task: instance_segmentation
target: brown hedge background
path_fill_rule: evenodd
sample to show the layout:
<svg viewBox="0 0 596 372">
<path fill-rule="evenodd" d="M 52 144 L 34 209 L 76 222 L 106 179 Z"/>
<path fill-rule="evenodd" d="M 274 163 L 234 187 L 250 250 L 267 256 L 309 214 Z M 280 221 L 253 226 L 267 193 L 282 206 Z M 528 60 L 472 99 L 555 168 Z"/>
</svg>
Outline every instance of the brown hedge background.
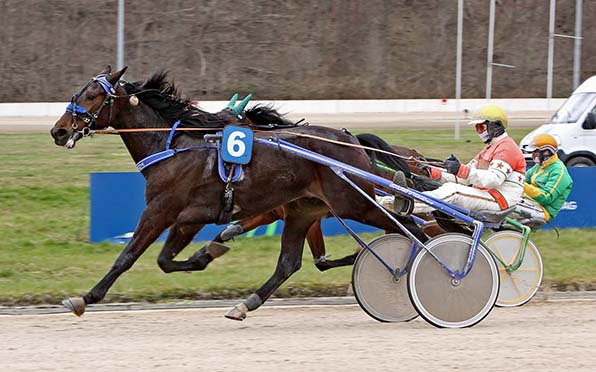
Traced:
<svg viewBox="0 0 596 372">
<path fill-rule="evenodd" d="M 439 98 L 455 96 L 455 60 L 457 13 L 457 0 L 240 0 L 232 1 L 200 0 L 128 0 L 126 4 L 125 35 L 125 63 L 129 68 L 126 79 L 142 80 L 158 69 L 167 69 L 185 94 L 198 100 L 226 99 L 234 92 L 254 92 L 257 99 L 340 99 Z M 117 0 L 0 0 L 0 102 L 43 101 L 65 101 L 80 86 L 107 64 L 115 65 Z M 549 0 L 497 0 L 494 62 L 515 65 L 515 69 L 494 67 L 492 97 L 545 97 L 547 60 Z M 465 5 L 462 98 L 477 98 L 485 95 L 489 0 L 466 0 Z M 554 97 L 564 97 L 572 91 L 573 39 L 555 38 Z M 583 1 L 582 80 L 596 73 L 596 1 Z M 573 35 L 575 26 L 575 0 L 557 0 L 556 33 Z"/>
</svg>

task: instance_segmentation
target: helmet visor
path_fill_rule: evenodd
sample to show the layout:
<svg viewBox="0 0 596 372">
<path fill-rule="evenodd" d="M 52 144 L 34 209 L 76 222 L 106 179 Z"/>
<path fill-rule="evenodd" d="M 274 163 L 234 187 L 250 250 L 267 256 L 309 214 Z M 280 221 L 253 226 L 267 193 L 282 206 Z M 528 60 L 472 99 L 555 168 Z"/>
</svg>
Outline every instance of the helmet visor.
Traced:
<svg viewBox="0 0 596 372">
<path fill-rule="evenodd" d="M 529 144 L 525 149 L 525 151 L 530 152 L 550 151 L 552 154 L 557 153 L 557 148 L 551 145 L 536 146 L 535 144 Z"/>
<path fill-rule="evenodd" d="M 475 124 L 475 129 L 478 134 L 483 133 L 487 131 L 487 121 L 483 121 Z"/>
</svg>

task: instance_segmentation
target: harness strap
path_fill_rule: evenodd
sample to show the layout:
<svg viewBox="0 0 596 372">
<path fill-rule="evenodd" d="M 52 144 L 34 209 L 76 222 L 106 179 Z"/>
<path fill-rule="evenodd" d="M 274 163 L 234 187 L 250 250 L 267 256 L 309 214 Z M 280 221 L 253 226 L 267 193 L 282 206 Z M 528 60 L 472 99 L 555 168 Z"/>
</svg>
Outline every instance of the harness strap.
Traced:
<svg viewBox="0 0 596 372">
<path fill-rule="evenodd" d="M 233 163 L 230 170 L 230 175 L 226 174 L 226 165 L 222 158 L 221 154 L 221 150 L 222 149 L 218 148 L 218 173 L 222 181 L 227 183 L 230 182 L 235 182 L 241 177 L 242 173 L 242 166 L 236 166 Z"/>
<path fill-rule="evenodd" d="M 69 112 L 75 112 L 81 114 L 87 114 L 88 112 L 84 107 L 80 106 L 75 103 L 71 103 L 67 105 L 66 111 Z"/>
<path fill-rule="evenodd" d="M 174 156 L 177 151 L 172 149 L 169 149 L 146 157 L 137 163 L 136 162 L 136 166 L 139 172 L 142 172 L 145 168 Z"/>
<path fill-rule="evenodd" d="M 173 125 L 169 134 L 166 143 L 166 150 L 169 150 L 170 148 L 171 142 L 173 138 L 175 132 L 178 126 L 180 125 L 181 121 L 179 120 L 177 120 Z"/>
<path fill-rule="evenodd" d="M 219 213 L 218 218 L 217 224 L 219 225 L 229 223 L 231 219 L 233 212 L 234 189 L 232 185 L 232 176 L 237 168 L 242 168 L 237 166 L 237 164 L 232 164 L 230 168 L 229 173 L 227 177 L 226 184 L 223 195 L 223 206 Z"/>
<path fill-rule="evenodd" d="M 170 149 L 171 142 L 174 134 L 181 121 L 177 120 L 173 125 L 171 129 L 166 142 L 165 151 L 159 152 L 155 154 L 146 157 L 137 163 L 136 166 L 139 172 L 141 172 L 146 168 L 156 163 L 160 162 L 169 158 L 173 156 L 178 152 L 188 151 L 188 148 L 184 149 L 174 150 L 176 149 Z"/>
<path fill-rule="evenodd" d="M 148 156 L 136 163 L 137 170 L 141 172 L 148 167 L 155 164 L 174 156 L 174 155 L 178 153 L 196 149 L 216 149 L 219 147 L 213 146 L 193 146 L 185 148 L 177 149 L 172 149 L 170 148 L 173 137 L 178 127 L 182 123 L 178 119 L 173 125 L 168 136 L 165 147 L 165 150 Z M 234 181 L 239 177 L 234 174 Z"/>
<path fill-rule="evenodd" d="M 109 82 L 108 77 L 106 74 L 101 74 L 94 78 L 95 81 L 99 83 L 99 84 L 105 92 L 109 95 L 113 94 L 115 93 L 113 85 Z"/>
</svg>

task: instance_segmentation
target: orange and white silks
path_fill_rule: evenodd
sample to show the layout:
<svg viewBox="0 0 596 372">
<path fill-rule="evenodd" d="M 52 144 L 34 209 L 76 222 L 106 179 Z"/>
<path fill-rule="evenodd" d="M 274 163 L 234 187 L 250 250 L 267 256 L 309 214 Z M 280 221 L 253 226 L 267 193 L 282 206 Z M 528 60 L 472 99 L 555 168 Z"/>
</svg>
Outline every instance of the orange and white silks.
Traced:
<svg viewBox="0 0 596 372">
<path fill-rule="evenodd" d="M 445 183 L 438 189 L 424 193 L 458 206 L 472 210 L 502 210 L 517 204 L 522 199 L 526 165 L 523 155 L 514 140 L 505 133 L 495 138 L 472 160 L 466 165 L 462 165 L 456 176 L 442 171 L 440 181 Z M 435 209 L 423 203 L 415 203 L 414 213 L 425 213 Z"/>
</svg>

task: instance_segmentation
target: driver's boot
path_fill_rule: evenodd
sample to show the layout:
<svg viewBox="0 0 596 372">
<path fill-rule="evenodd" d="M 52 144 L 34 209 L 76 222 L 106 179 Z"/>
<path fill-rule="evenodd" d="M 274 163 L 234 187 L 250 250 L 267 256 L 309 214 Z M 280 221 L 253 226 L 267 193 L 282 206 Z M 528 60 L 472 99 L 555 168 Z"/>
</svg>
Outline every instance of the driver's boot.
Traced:
<svg viewBox="0 0 596 372">
<path fill-rule="evenodd" d="M 410 198 L 399 193 L 395 195 L 393 203 L 394 211 L 400 214 L 407 215 L 411 214 L 414 208 L 414 201 Z M 393 183 L 404 188 L 408 188 L 407 180 L 403 172 L 398 170 L 394 175 L 393 179 Z"/>
</svg>

